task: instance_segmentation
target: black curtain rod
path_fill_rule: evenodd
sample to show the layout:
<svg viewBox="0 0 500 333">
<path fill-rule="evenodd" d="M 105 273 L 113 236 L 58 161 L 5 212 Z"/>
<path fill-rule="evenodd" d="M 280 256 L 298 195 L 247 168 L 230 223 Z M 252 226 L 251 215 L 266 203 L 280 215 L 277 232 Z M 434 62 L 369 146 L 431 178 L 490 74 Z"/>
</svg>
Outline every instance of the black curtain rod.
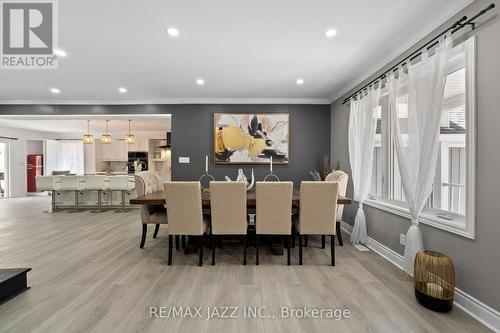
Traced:
<svg viewBox="0 0 500 333">
<path fill-rule="evenodd" d="M 11 137 L 0 136 L 0 139 L 4 139 L 17 141 L 18 139 L 19 138 Z"/>
<path fill-rule="evenodd" d="M 385 78 L 390 71 L 396 72 L 399 66 L 407 62 L 410 62 L 418 57 L 421 53 L 424 48 L 430 49 L 431 48 L 438 44 L 438 39 L 442 36 L 451 31 L 452 34 L 460 30 L 465 27 L 470 25 L 473 31 L 475 28 L 475 24 L 473 21 L 495 7 L 495 3 L 491 3 L 491 4 L 479 12 L 468 20 L 467 21 L 467 16 L 464 16 L 448 28 L 432 39 L 424 45 L 400 61 L 395 65 L 388 70 L 371 81 L 345 99 L 342 104 L 347 103 L 351 98 L 355 96 L 360 92 L 367 89 L 371 85 L 377 81 Z"/>
</svg>

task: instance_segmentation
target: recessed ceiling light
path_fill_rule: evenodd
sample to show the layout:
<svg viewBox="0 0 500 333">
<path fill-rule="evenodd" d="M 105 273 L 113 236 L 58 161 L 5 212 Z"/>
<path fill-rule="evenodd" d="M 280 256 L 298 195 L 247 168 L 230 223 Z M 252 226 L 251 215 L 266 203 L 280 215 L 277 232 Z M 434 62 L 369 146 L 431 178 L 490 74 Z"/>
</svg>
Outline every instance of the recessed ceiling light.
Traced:
<svg viewBox="0 0 500 333">
<path fill-rule="evenodd" d="M 205 83 L 204 79 L 200 78 L 199 77 L 196 81 L 196 84 L 199 85 L 204 85 Z"/>
<path fill-rule="evenodd" d="M 328 29 L 325 34 L 326 36 L 326 37 L 330 38 L 334 37 L 337 33 L 338 32 L 334 29 Z"/>
<path fill-rule="evenodd" d="M 65 51 L 61 49 L 54 49 L 53 53 L 59 57 L 66 57 L 67 55 L 66 51 Z"/>
<path fill-rule="evenodd" d="M 59 94 L 60 93 L 60 89 L 56 88 L 51 88 L 50 91 L 54 94 Z"/>
<path fill-rule="evenodd" d="M 121 87 L 118 89 L 120 93 L 124 94 L 127 93 L 127 89 L 123 87 Z"/>
<path fill-rule="evenodd" d="M 179 34 L 179 30 L 173 27 L 167 29 L 167 33 L 172 37 L 177 37 Z"/>
<path fill-rule="evenodd" d="M 296 81 L 297 86 L 298 85 L 300 85 L 304 84 L 304 79 L 300 78 L 299 77 Z"/>
</svg>

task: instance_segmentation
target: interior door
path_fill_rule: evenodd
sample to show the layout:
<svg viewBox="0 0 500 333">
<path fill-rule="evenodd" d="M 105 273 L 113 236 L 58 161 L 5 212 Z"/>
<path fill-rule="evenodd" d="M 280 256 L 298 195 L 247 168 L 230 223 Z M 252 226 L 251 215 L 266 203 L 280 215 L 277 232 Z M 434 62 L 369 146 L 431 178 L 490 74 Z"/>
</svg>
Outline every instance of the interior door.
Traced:
<svg viewBox="0 0 500 333">
<path fill-rule="evenodd" d="M 8 144 L 4 142 L 0 142 L 0 199 L 5 198 L 9 196 L 8 185 L 9 187 L 8 181 L 9 177 L 8 172 L 8 165 L 9 167 L 8 158 L 8 148 L 9 148 Z"/>
</svg>

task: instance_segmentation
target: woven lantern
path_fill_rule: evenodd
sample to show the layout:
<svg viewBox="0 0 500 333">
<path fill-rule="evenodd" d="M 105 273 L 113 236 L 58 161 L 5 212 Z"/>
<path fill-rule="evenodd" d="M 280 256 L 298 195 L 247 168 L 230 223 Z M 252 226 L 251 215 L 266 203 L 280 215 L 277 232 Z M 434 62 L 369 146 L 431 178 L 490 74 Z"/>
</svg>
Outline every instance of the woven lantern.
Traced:
<svg viewBox="0 0 500 333">
<path fill-rule="evenodd" d="M 417 253 L 414 263 L 414 281 L 415 295 L 419 303 L 432 310 L 440 312 L 447 312 L 452 309 L 455 289 L 455 275 L 453 262 L 450 258 L 440 252 L 429 250 L 424 250 Z"/>
</svg>

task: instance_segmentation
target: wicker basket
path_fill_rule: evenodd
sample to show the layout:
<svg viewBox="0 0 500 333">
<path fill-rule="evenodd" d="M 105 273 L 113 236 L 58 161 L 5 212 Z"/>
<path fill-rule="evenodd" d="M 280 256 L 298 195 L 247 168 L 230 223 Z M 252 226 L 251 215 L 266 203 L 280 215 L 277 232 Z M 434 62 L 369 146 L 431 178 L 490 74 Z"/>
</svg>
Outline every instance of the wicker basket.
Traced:
<svg viewBox="0 0 500 333">
<path fill-rule="evenodd" d="M 424 250 L 417 253 L 414 263 L 414 281 L 415 295 L 419 303 L 432 310 L 440 312 L 447 312 L 452 309 L 455 289 L 455 275 L 453 262 L 450 258 L 440 252 L 429 250 Z"/>
</svg>

